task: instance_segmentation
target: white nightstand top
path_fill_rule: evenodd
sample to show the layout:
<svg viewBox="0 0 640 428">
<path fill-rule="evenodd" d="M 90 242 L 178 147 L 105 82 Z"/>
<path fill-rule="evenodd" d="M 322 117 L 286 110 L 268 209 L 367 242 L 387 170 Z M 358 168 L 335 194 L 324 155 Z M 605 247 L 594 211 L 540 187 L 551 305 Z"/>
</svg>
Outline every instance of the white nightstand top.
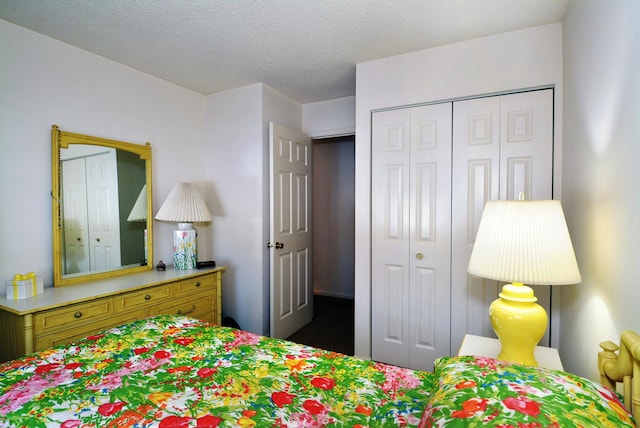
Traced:
<svg viewBox="0 0 640 428">
<path fill-rule="evenodd" d="M 500 350 L 500 343 L 498 339 L 466 334 L 463 339 L 459 350 L 458 355 L 469 355 L 482 356 L 496 358 Z M 534 354 L 539 366 L 552 369 L 564 370 L 557 349 L 545 347 L 535 346 Z"/>
</svg>

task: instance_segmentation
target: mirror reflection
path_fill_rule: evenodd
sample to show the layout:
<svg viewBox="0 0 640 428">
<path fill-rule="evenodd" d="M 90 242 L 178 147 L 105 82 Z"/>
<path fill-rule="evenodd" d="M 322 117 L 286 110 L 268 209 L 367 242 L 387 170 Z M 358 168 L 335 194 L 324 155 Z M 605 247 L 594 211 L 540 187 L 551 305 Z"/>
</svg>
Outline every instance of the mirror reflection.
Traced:
<svg viewBox="0 0 640 428">
<path fill-rule="evenodd" d="M 57 177 L 59 177 L 54 198 L 54 225 L 54 273 L 54 284 L 60 285 L 136 271 L 150 269 L 149 245 L 151 220 L 149 199 L 151 194 L 150 181 L 150 147 L 63 132 L 54 127 L 54 166 L 58 167 Z"/>
</svg>

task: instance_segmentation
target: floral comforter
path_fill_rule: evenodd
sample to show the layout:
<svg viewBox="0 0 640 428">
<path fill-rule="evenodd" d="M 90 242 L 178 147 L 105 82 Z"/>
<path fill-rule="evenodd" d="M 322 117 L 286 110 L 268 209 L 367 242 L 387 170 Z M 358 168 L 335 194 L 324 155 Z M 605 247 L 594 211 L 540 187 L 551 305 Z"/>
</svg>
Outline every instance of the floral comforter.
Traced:
<svg viewBox="0 0 640 428">
<path fill-rule="evenodd" d="M 215 326 L 187 317 L 159 316 L 108 330 L 103 333 L 0 365 L 0 427 L 301 427 L 334 426 L 339 427 L 416 426 L 420 421 L 432 388 L 433 374 L 358 359 L 285 341 L 263 337 L 239 330 Z"/>
</svg>

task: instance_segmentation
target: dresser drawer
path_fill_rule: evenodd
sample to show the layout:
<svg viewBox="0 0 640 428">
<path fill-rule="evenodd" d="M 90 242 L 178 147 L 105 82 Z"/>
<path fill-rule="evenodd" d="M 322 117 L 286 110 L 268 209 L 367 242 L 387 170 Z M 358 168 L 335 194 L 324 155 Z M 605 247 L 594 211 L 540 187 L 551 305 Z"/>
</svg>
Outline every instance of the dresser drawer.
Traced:
<svg viewBox="0 0 640 428">
<path fill-rule="evenodd" d="M 214 275 L 205 275 L 185 280 L 178 281 L 173 285 L 174 293 L 174 297 L 178 298 L 182 297 L 182 295 L 190 293 L 199 292 L 206 290 L 210 290 L 216 286 L 216 279 Z"/>
<path fill-rule="evenodd" d="M 214 296 L 210 293 L 202 293 L 198 294 L 191 294 L 187 297 L 151 307 L 149 310 L 149 316 L 164 314 L 172 314 L 183 315 L 204 320 L 210 322 L 214 322 L 216 313 L 215 302 Z"/>
<path fill-rule="evenodd" d="M 49 334 L 35 337 L 34 350 L 39 351 L 68 342 L 89 336 L 105 329 L 117 326 L 137 320 L 145 318 L 146 314 L 144 310 L 132 312 L 109 317 L 109 318 L 98 320 L 92 323 L 78 326 L 74 325 L 70 325 L 72 328 L 68 330 L 64 330 Z"/>
<path fill-rule="evenodd" d="M 37 337 L 59 331 L 71 329 L 75 328 L 76 326 L 89 324 L 94 325 L 97 321 L 110 318 L 113 314 L 113 298 L 102 298 L 88 302 L 70 305 L 64 307 L 36 313 L 34 317 L 34 335 Z"/>
<path fill-rule="evenodd" d="M 170 301 L 172 296 L 172 287 L 168 285 L 161 285 L 134 292 L 124 294 L 114 297 L 115 303 L 115 312 L 120 313 L 127 312 L 138 309 L 146 308 L 152 305 L 166 301 Z"/>
</svg>

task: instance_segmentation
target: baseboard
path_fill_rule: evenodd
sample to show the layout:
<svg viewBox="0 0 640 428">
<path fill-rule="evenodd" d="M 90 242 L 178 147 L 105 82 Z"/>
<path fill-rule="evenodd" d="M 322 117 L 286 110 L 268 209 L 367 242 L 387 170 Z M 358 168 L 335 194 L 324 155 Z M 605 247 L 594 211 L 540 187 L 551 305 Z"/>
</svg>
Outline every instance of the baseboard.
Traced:
<svg viewBox="0 0 640 428">
<path fill-rule="evenodd" d="M 343 299 L 354 300 L 354 296 L 342 293 L 329 292 L 317 290 L 314 290 L 314 295 L 329 297 L 339 298 Z"/>
</svg>

